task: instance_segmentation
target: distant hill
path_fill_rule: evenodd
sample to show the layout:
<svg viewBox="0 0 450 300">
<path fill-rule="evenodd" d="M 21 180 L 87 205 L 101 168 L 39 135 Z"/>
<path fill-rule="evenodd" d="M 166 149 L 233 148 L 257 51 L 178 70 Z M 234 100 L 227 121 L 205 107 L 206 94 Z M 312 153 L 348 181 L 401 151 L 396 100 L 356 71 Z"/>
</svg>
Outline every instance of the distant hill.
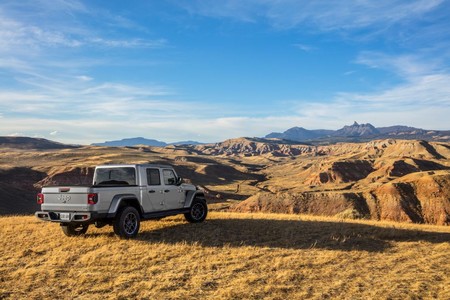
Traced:
<svg viewBox="0 0 450 300">
<path fill-rule="evenodd" d="M 162 141 L 160 141 L 153 139 L 148 139 L 141 137 L 138 137 L 134 138 L 127 138 L 120 140 L 108 141 L 101 143 L 94 143 L 90 145 L 97 146 L 110 146 L 114 147 L 129 146 L 144 145 L 156 147 L 164 147 L 170 145 L 200 145 L 201 143 L 194 141 L 183 141 L 171 143 L 167 143 Z"/>
<path fill-rule="evenodd" d="M 291 141 L 256 138 L 241 137 L 243 138 L 230 139 L 219 143 L 211 144 L 197 145 L 194 150 L 204 155 L 223 155 L 230 156 L 234 155 L 253 156 L 268 154 L 275 156 L 295 156 L 304 153 L 314 152 L 315 146 L 307 145 L 303 143 L 294 143 Z"/>
<path fill-rule="evenodd" d="M 80 146 L 73 145 L 69 145 L 56 142 L 41 138 L 21 137 L 8 137 L 2 136 L 4 137 L 0 137 L 0 148 L 30 149 L 44 150 L 53 149 L 64 149 L 77 148 Z"/>
<path fill-rule="evenodd" d="M 325 130 L 321 129 L 317 130 L 308 130 L 302 127 L 294 127 L 289 129 L 282 133 L 273 132 L 265 136 L 265 138 L 272 138 L 292 140 L 301 141 L 305 140 L 309 140 L 319 138 L 331 134 L 335 131 L 331 130 Z"/>
<path fill-rule="evenodd" d="M 402 133 L 406 133 L 406 132 L 410 133 L 416 131 L 420 131 L 421 133 L 425 133 L 426 131 L 424 130 L 412 127 L 399 125 L 395 125 L 397 126 L 381 127 L 377 128 L 379 132 L 379 133 L 383 134 Z"/>
<path fill-rule="evenodd" d="M 138 137 L 134 138 L 127 138 L 120 140 L 108 141 L 100 143 L 94 143 L 90 145 L 99 146 L 116 146 L 114 147 L 123 146 L 128 146 L 143 145 L 159 147 L 163 147 L 167 145 L 165 142 L 160 141 L 152 139 L 148 139 L 141 137 Z"/>
<path fill-rule="evenodd" d="M 178 145 L 176 146 L 183 145 L 200 145 L 204 144 L 196 141 L 187 140 L 189 141 L 183 141 L 171 143 L 167 144 L 170 145 Z"/>
<path fill-rule="evenodd" d="M 310 130 L 300 127 L 293 127 L 281 133 L 273 132 L 265 136 L 265 138 L 272 138 L 304 142 L 332 143 L 339 142 L 362 142 L 376 139 L 397 138 L 399 139 L 437 141 L 450 141 L 450 130 L 445 131 L 433 130 L 428 130 L 406 126 L 399 125 L 375 128 L 371 123 L 363 124 L 359 124 L 355 122 L 351 125 L 347 125 L 340 129 L 336 130 L 326 130 L 322 129 L 316 130 Z"/>
</svg>

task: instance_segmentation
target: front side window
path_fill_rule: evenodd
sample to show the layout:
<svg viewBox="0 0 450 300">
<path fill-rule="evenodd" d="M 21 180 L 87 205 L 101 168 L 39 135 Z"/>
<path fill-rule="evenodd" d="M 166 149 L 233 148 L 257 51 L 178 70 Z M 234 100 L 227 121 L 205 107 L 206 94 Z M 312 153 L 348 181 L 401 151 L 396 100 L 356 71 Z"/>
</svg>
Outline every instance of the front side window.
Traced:
<svg viewBox="0 0 450 300">
<path fill-rule="evenodd" d="M 160 173 L 159 169 L 147 169 L 147 181 L 148 185 L 160 185 L 161 183 L 160 177 Z"/>
<path fill-rule="evenodd" d="M 164 184 L 167 185 L 175 185 L 176 183 L 176 177 L 173 171 L 171 170 L 163 170 Z"/>
<path fill-rule="evenodd" d="M 129 167 L 120 167 L 116 168 L 100 168 L 96 169 L 96 172 L 94 178 L 94 185 L 136 185 L 136 173 L 135 168 Z"/>
</svg>

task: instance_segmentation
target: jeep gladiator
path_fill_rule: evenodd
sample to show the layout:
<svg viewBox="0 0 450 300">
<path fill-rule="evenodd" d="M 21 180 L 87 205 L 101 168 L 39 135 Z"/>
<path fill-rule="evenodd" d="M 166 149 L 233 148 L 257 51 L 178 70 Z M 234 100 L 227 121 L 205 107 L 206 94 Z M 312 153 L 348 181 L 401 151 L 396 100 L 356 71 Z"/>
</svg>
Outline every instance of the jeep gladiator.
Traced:
<svg viewBox="0 0 450 300">
<path fill-rule="evenodd" d="M 108 225 L 112 226 L 115 233 L 122 238 L 134 238 L 138 233 L 141 220 L 158 219 L 183 213 L 187 221 L 197 223 L 205 220 L 208 210 L 204 194 L 193 185 L 183 183 L 182 178 L 178 177 L 173 167 L 167 165 L 145 164 L 136 164 L 134 165 L 104 165 L 95 167 L 92 186 L 51 186 L 43 187 L 41 192 L 37 196 L 37 201 L 41 206 L 41 211 L 37 211 L 35 215 L 38 219 L 59 223 L 65 235 L 70 236 L 76 236 L 84 234 L 88 229 L 89 225 L 93 224 L 98 228 Z"/>
</svg>

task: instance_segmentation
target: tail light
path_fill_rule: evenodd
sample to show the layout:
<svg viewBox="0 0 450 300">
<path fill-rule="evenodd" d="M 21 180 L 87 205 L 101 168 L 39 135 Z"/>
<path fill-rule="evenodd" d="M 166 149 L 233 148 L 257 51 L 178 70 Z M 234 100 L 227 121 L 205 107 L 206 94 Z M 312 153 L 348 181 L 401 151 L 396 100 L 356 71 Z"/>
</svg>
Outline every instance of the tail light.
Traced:
<svg viewBox="0 0 450 300">
<path fill-rule="evenodd" d="M 89 195 L 88 193 L 87 202 L 88 204 L 93 205 L 97 203 L 98 201 L 98 194 L 96 193 L 90 193 Z"/>
<path fill-rule="evenodd" d="M 37 204 L 43 204 L 44 202 L 44 194 L 40 193 L 38 193 L 37 196 Z"/>
</svg>

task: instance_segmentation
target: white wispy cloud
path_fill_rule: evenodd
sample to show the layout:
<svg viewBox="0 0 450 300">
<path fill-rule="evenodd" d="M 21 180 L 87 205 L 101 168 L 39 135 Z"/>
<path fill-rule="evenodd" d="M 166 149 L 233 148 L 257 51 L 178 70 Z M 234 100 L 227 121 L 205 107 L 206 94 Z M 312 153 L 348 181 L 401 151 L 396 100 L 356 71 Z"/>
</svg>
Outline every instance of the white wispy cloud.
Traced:
<svg viewBox="0 0 450 300">
<path fill-rule="evenodd" d="M 61 32 L 48 30 L 32 25 L 24 24 L 7 16 L 0 10 L 0 52 L 17 54 L 16 50 L 21 50 L 19 53 L 25 50 L 29 51 L 30 47 L 36 50 L 43 46 L 48 47 L 56 46 L 75 47 L 79 47 L 82 43 L 79 39 L 71 37 Z"/>
<path fill-rule="evenodd" d="M 317 125 L 318 122 L 329 128 L 337 128 L 345 124 L 350 124 L 354 119 L 363 122 L 370 122 L 377 126 L 388 126 L 396 124 L 409 125 L 430 129 L 448 130 L 450 125 L 447 117 L 450 113 L 450 87 L 448 83 L 450 79 L 450 74 L 434 74 L 414 77 L 407 81 L 394 87 L 369 93 L 338 93 L 334 99 L 325 103 L 309 102 L 302 102 L 297 105 L 297 111 L 301 119 Z"/>
<path fill-rule="evenodd" d="M 316 50 L 317 48 L 313 46 L 299 43 L 295 43 L 297 44 L 294 44 L 294 48 L 295 47 L 301 50 L 306 52 L 310 52 Z"/>
<path fill-rule="evenodd" d="M 445 72 L 445 64 L 439 58 L 419 53 L 396 55 L 389 55 L 384 53 L 369 51 L 365 51 L 360 53 L 355 62 L 361 64 L 365 65 L 371 68 L 375 68 L 393 72 L 404 78 L 413 78 L 418 76 L 427 75 L 443 72 Z"/>
<path fill-rule="evenodd" d="M 5 135 L 11 137 L 24 136 L 24 134 L 17 132 L 12 133 L 7 134 Z"/>
<path fill-rule="evenodd" d="M 85 75 L 78 75 L 80 76 L 75 76 L 76 79 L 83 81 L 89 81 L 93 80 L 93 78 L 89 76 Z"/>
<path fill-rule="evenodd" d="M 43 1 L 23 0 L 21 4 L 29 6 L 31 4 L 38 2 L 40 9 L 46 12 L 52 12 L 50 11 L 60 12 L 64 12 L 67 14 L 71 15 L 75 13 L 88 13 L 89 9 L 80 1 L 76 0 L 61 0 Z"/>
<path fill-rule="evenodd" d="M 325 30 L 332 30 L 362 28 L 375 25 L 384 27 L 420 16 L 440 6 L 445 0 L 423 0 L 405 1 L 399 0 L 361 1 L 336 1 L 318 0 L 314 1 L 300 0 L 232 0 L 228 1 L 199 0 L 180 3 L 188 12 L 213 17 L 224 17 L 238 19 L 244 21 L 256 21 L 261 18 L 265 18 L 274 26 L 287 28 L 305 24 Z"/>
<path fill-rule="evenodd" d="M 0 6 L 0 53 L 18 55 L 19 53 L 30 54 L 30 48 L 36 51 L 57 47 L 61 51 L 61 47 L 71 48 L 90 47 L 137 48 L 159 48 L 167 46 L 167 40 L 162 38 L 150 39 L 145 36 L 129 36 L 138 32 L 133 31 L 124 38 L 112 38 L 111 30 L 104 34 L 100 26 L 90 26 L 84 25 L 83 18 L 90 17 L 100 23 L 103 21 L 109 24 L 113 23 L 119 27 L 126 28 L 132 28 L 133 22 L 121 16 L 113 15 L 102 9 L 87 8 L 84 4 L 78 1 L 68 1 L 64 0 L 52 1 L 11 1 L 5 0 Z M 42 19 L 43 14 L 47 17 Z"/>
<path fill-rule="evenodd" d="M 99 50 L 106 48 L 130 49 L 134 48 L 151 49 L 166 47 L 167 41 L 161 38 L 148 39 L 145 32 L 141 37 L 141 32 L 131 32 L 130 36 L 114 38 L 114 29 L 108 28 L 108 32 L 103 32 L 99 25 L 87 27 L 83 21 L 86 16 L 91 17 L 95 16 L 95 22 L 105 21 L 118 27 L 135 28 L 134 23 L 121 16 L 109 14 L 106 10 L 89 7 L 79 1 L 72 0 L 42 1 L 13 1 L 5 0 L 0 3 L 0 70 L 16 84 L 3 86 L 0 92 L 0 108 L 5 114 L 36 113 L 47 116 L 54 112 L 73 115 L 78 111 L 89 113 L 89 108 L 98 113 L 100 105 L 104 105 L 103 110 L 120 115 L 130 106 L 136 106 L 135 101 L 167 94 L 167 88 L 154 84 L 148 84 L 146 88 L 113 82 L 96 82 L 92 77 L 78 74 L 90 73 L 91 68 L 101 65 L 114 66 L 115 62 L 103 57 L 93 57 L 86 55 L 86 51 Z M 107 106 L 107 103 L 121 103 L 114 105 Z"/>
<path fill-rule="evenodd" d="M 348 76 L 353 74 L 357 72 L 354 70 L 349 70 L 351 71 L 347 71 L 343 73 L 343 75 Z"/>
<path fill-rule="evenodd" d="M 339 99 L 350 99 L 351 101 L 360 103 L 363 110 L 365 105 L 368 105 L 368 110 L 377 108 L 386 109 L 396 108 L 403 112 L 417 110 L 416 116 L 420 116 L 420 110 L 427 108 L 434 108 L 446 110 L 450 109 L 450 87 L 448 83 L 450 79 L 450 74 L 437 74 L 418 77 L 404 84 L 373 94 L 355 94 L 343 93 L 339 95 Z"/>
<path fill-rule="evenodd" d="M 96 45 L 109 47 L 130 48 L 161 48 L 167 46 L 167 40 L 163 39 L 151 40 L 146 40 L 137 38 L 131 39 L 116 40 L 110 39 L 99 38 L 95 38 L 87 39 L 84 44 L 89 45 Z"/>
<path fill-rule="evenodd" d="M 171 93 L 170 89 L 162 86 L 150 86 L 142 87 L 117 83 L 106 82 L 99 84 L 94 81 L 88 80 L 70 80 L 70 78 L 57 79 L 42 77 L 28 77 L 21 82 L 28 86 L 29 91 L 15 91 L 0 90 L 0 107 L 2 111 L 9 112 L 38 112 L 42 115 L 48 116 L 54 114 L 55 118 L 61 113 L 73 115 L 80 114 L 101 114 L 126 115 L 135 112 L 139 115 L 140 111 L 150 110 L 152 116 L 155 112 L 185 110 L 187 109 L 183 103 L 172 102 L 166 99 Z"/>
<path fill-rule="evenodd" d="M 149 87 L 141 87 L 134 85 L 130 85 L 118 83 L 105 82 L 105 83 L 95 85 L 91 85 L 87 87 L 80 92 L 83 94 L 110 94 L 114 93 L 117 95 L 125 97 L 128 95 L 132 95 L 133 97 L 150 96 L 162 96 L 172 93 L 167 87 L 154 85 Z"/>
<path fill-rule="evenodd" d="M 166 39 L 156 39 L 152 40 L 141 38 L 113 39 L 102 37 L 100 33 L 93 33 L 87 30 L 80 33 L 69 33 L 41 27 L 37 25 L 28 25 L 12 19 L 4 15 L 0 14 L 0 53 L 13 53 L 17 55 L 17 50 L 23 51 L 27 48 L 28 52 L 30 47 L 36 50 L 40 50 L 53 47 L 65 47 L 70 48 L 89 47 L 93 47 L 97 46 L 102 47 L 125 48 L 161 48 L 167 45 Z"/>
</svg>

